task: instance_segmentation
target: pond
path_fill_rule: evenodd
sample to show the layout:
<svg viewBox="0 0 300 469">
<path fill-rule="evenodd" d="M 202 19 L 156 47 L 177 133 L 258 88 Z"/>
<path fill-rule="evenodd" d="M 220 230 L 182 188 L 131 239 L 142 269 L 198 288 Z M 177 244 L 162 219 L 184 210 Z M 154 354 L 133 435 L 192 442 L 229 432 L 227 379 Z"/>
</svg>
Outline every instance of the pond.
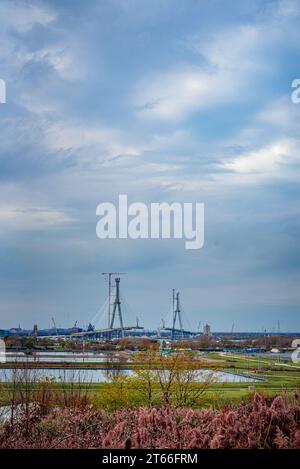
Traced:
<svg viewBox="0 0 300 469">
<path fill-rule="evenodd" d="M 28 363 L 33 362 L 61 363 L 104 363 L 108 361 L 115 361 L 120 360 L 121 356 L 117 353 L 102 353 L 84 352 L 86 353 L 79 352 L 57 351 L 40 351 L 29 355 L 22 352 L 6 352 L 6 362 L 24 362 Z"/>
<path fill-rule="evenodd" d="M 134 372 L 132 370 L 100 369 L 88 369 L 84 370 L 72 369 L 18 369 L 9 368 L 5 369 L 0 369 L 0 382 L 12 382 L 15 378 L 30 381 L 53 379 L 58 382 L 73 383 L 101 383 L 109 381 L 111 374 L 115 374 L 127 376 L 134 376 Z M 195 381 L 202 382 L 209 380 L 216 382 L 255 382 L 259 380 L 248 376 L 220 371 L 212 371 L 207 369 L 203 369 L 200 371 L 195 372 Z"/>
</svg>

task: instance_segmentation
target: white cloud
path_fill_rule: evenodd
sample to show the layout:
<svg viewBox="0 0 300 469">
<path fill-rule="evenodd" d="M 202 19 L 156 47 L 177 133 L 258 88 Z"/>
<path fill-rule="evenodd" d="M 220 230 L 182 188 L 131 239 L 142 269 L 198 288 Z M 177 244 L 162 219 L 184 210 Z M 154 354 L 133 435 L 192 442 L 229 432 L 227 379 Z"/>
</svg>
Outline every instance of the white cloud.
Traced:
<svg viewBox="0 0 300 469">
<path fill-rule="evenodd" d="M 291 102 L 290 96 L 284 96 L 278 99 L 277 99 L 264 108 L 261 112 L 258 113 L 257 117 L 260 122 L 264 124 L 264 127 L 268 126 L 272 128 L 276 128 L 277 131 L 283 131 L 295 134 L 300 134 L 300 118 L 299 107 Z"/>
<path fill-rule="evenodd" d="M 275 173 L 281 171 L 283 165 L 290 164 L 299 161 L 299 150 L 297 150 L 297 143 L 299 146 L 299 142 L 291 139 L 271 143 L 271 144 L 265 147 L 234 157 L 231 161 L 222 163 L 220 167 L 241 174 L 256 174 L 261 175 L 262 173 L 265 177 L 269 177 Z"/>
<path fill-rule="evenodd" d="M 297 0 L 280 0 L 278 4 L 278 10 L 277 8 L 276 14 L 279 18 L 283 16 L 286 17 L 294 17 L 299 15 L 300 13 L 300 8 L 299 1 Z"/>
<path fill-rule="evenodd" d="M 88 127 L 84 124 L 80 125 L 67 122 L 61 122 L 56 124 L 48 125 L 45 130 L 45 140 L 48 147 L 53 150 L 61 150 L 66 151 L 73 150 L 79 153 L 83 161 L 89 162 L 94 161 L 102 162 L 121 156 L 139 156 L 146 148 L 143 144 L 131 143 L 126 133 L 118 129 L 102 127 L 100 126 L 92 127 Z"/>
<path fill-rule="evenodd" d="M 31 113 L 42 118 L 49 114 L 58 114 L 62 112 L 63 106 L 61 102 L 57 98 L 55 99 L 51 94 L 51 98 L 46 97 L 40 90 L 35 90 L 37 91 L 33 94 L 26 91 L 19 93 L 18 98 L 18 104 Z"/>
<path fill-rule="evenodd" d="M 82 79 L 84 75 L 82 67 L 80 67 L 76 61 L 75 57 L 73 57 L 70 51 L 71 47 L 67 47 L 64 43 L 64 45 L 57 45 L 45 48 L 40 49 L 35 52 L 25 54 L 24 57 L 25 62 L 45 63 L 57 73 L 62 79 L 70 81 Z"/>
<path fill-rule="evenodd" d="M 185 117 L 188 113 L 215 103 L 221 95 L 220 86 L 221 86 L 220 77 L 216 75 L 204 73 L 199 69 L 186 69 L 167 73 L 154 78 L 150 83 L 146 83 L 142 85 L 143 90 L 138 93 L 137 104 L 138 112 L 145 117 L 164 120 L 177 120 Z"/>
<path fill-rule="evenodd" d="M 48 6 L 44 6 L 40 3 L 30 3 L 11 0 L 1 2 L 0 9 L 0 15 L 3 28 L 12 28 L 21 33 L 25 33 L 31 30 L 36 25 L 47 26 L 56 20 L 56 16 L 55 12 L 50 10 Z"/>
<path fill-rule="evenodd" d="M 5 234 L 9 230 L 38 229 L 42 229 L 60 226 L 75 222 L 74 218 L 67 215 L 64 211 L 45 207 L 34 206 L 18 204 L 0 204 L 0 223 L 1 229 Z"/>
<path fill-rule="evenodd" d="M 241 102 L 248 99 L 249 92 L 255 85 L 255 81 L 265 79 L 270 81 L 270 73 L 275 72 L 278 63 L 272 59 L 272 51 L 283 44 L 288 45 L 293 49 L 299 41 L 299 27 L 294 21 L 300 13 L 299 2 L 291 0 L 285 0 L 265 6 L 265 11 L 258 18 L 256 22 L 249 23 L 223 30 L 213 36 L 210 40 L 194 35 L 185 42 L 187 47 L 197 54 L 196 60 L 193 60 L 193 65 L 185 64 L 179 64 L 171 69 L 155 73 L 138 84 L 137 89 L 133 98 L 133 102 L 140 115 L 146 118 L 167 121 L 173 121 L 182 120 L 195 111 L 217 106 L 219 104 L 237 100 Z"/>
<path fill-rule="evenodd" d="M 14 77 L 19 70 L 26 65 L 34 63 L 39 64 L 45 64 L 64 80 L 71 81 L 82 79 L 84 75 L 84 72 L 81 61 L 77 57 L 80 44 L 76 36 L 71 35 L 62 28 L 59 32 L 60 40 L 53 44 L 33 49 L 29 46 L 25 40 L 14 33 L 16 31 L 22 34 L 29 34 L 35 26 L 41 26 L 49 29 L 58 18 L 57 13 L 40 2 L 31 3 L 14 1 L 4 1 L 0 6 L 0 13 L 2 29 L 0 33 L 0 53 L 2 64 L 1 68 L 8 78 L 10 76 Z"/>
<path fill-rule="evenodd" d="M 185 118 L 189 113 L 238 98 L 241 99 L 254 73 L 265 68 L 260 58 L 259 50 L 264 39 L 264 33 L 260 28 L 253 26 L 243 26 L 236 30 L 224 31 L 208 43 L 203 44 L 195 43 L 191 46 L 206 62 L 200 66 L 185 66 L 181 64 L 178 68 L 171 71 L 163 72 L 151 77 L 140 84 L 134 101 L 139 113 L 144 117 L 171 121 Z"/>
<path fill-rule="evenodd" d="M 218 165 L 226 172 L 212 174 L 210 178 L 204 181 L 204 187 L 208 190 L 219 191 L 234 190 L 242 186 L 249 186 L 262 185 L 271 181 L 299 181 L 299 173 L 296 169 L 300 163 L 299 140 L 295 139 L 281 139 L 283 140 L 274 141 L 255 150 L 251 150 L 236 156 Z"/>
<path fill-rule="evenodd" d="M 147 137 L 143 136 L 138 136 L 134 133 L 117 128 L 110 127 L 106 127 L 102 125 L 87 126 L 86 123 L 77 123 L 67 120 L 61 122 L 47 124 L 43 131 L 44 135 L 45 143 L 50 150 L 67 152 L 72 151 L 80 157 L 81 163 L 98 164 L 102 164 L 106 166 L 127 164 L 133 158 L 139 157 L 149 152 L 158 152 L 172 154 L 173 149 L 178 150 L 178 146 L 186 146 L 191 145 L 191 138 L 189 132 L 180 129 L 169 133 L 156 133 Z M 154 161 L 146 163 L 149 165 L 148 172 L 149 174 L 157 169 L 160 172 L 167 168 L 172 169 L 179 166 L 171 163 L 160 161 L 158 163 Z"/>
<path fill-rule="evenodd" d="M 57 18 L 55 11 L 37 2 L 32 3 L 10 0 L 4 0 L 0 2 L 0 16 L 1 20 L 0 41 L 1 73 L 7 80 L 15 84 L 19 73 L 26 64 L 32 60 L 32 54 L 28 52 L 28 46 L 24 37 L 20 37 L 20 34 L 29 34 L 35 26 L 49 27 Z"/>
<path fill-rule="evenodd" d="M 219 34 L 210 42 L 202 44 L 197 43 L 193 44 L 194 49 L 202 56 L 206 59 L 208 65 L 220 71 L 224 72 L 227 70 L 231 72 L 251 72 L 264 67 L 257 55 L 258 49 L 266 39 L 264 32 L 258 25 L 244 25 L 234 29 L 226 30 Z"/>
<path fill-rule="evenodd" d="M 181 194 L 185 193 L 187 194 L 200 193 L 204 196 L 215 195 L 222 195 L 234 192 L 242 187 L 248 187 L 266 184 L 271 181 L 292 181 L 299 182 L 299 173 L 298 169 L 300 162 L 300 142 L 296 139 L 283 139 L 259 146 L 259 148 L 247 151 L 236 155 L 230 158 L 224 158 L 223 162 L 216 164 L 211 164 L 207 169 L 205 174 L 196 169 L 193 173 L 173 174 L 170 172 L 160 175 L 151 178 L 152 184 L 169 191 Z"/>
</svg>

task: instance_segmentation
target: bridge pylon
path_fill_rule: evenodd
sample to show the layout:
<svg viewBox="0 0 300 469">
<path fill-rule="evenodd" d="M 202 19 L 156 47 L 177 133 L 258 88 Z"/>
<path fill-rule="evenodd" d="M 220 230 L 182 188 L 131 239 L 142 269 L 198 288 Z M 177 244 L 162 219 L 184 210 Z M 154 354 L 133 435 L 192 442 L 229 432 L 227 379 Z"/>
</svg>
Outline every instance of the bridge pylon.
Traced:
<svg viewBox="0 0 300 469">
<path fill-rule="evenodd" d="M 116 277 L 118 278 L 115 278 L 116 288 L 115 300 L 114 300 L 112 316 L 111 318 L 110 329 L 114 329 L 114 324 L 116 313 L 117 310 L 118 312 L 119 319 L 121 331 L 121 337 L 124 337 L 124 328 L 122 315 L 121 306 L 120 295 L 119 291 L 120 277 Z"/>
<path fill-rule="evenodd" d="M 179 292 L 176 293 L 176 307 L 174 310 L 175 303 L 174 288 L 173 291 L 173 319 L 172 336 L 172 340 L 176 339 L 175 338 L 175 335 L 176 321 L 178 317 L 180 332 L 181 330 L 181 338 L 184 338 L 184 333 L 182 324 L 181 313 L 180 303 L 179 296 Z"/>
</svg>

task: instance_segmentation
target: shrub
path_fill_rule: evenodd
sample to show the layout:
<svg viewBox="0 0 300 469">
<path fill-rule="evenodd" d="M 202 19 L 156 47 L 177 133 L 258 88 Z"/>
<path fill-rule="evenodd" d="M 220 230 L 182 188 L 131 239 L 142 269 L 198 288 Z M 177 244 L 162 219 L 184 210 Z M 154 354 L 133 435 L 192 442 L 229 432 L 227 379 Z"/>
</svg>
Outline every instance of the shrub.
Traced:
<svg viewBox="0 0 300 469">
<path fill-rule="evenodd" d="M 266 400 L 261 394 L 255 394 L 251 403 L 247 403 L 215 410 L 211 408 L 198 410 L 165 406 L 159 408 L 155 408 L 117 411 L 111 414 L 103 411 L 95 411 L 90 405 L 83 408 L 55 408 L 45 417 L 38 405 L 32 407 L 29 421 L 25 432 L 21 416 L 12 423 L 4 424 L 0 430 L 0 448 L 7 448 L 157 448 L 183 449 L 220 448 L 250 448 L 255 449 L 300 448 L 300 432 L 298 428 L 300 412 L 300 396 L 296 392 L 292 401 L 280 396 Z"/>
</svg>

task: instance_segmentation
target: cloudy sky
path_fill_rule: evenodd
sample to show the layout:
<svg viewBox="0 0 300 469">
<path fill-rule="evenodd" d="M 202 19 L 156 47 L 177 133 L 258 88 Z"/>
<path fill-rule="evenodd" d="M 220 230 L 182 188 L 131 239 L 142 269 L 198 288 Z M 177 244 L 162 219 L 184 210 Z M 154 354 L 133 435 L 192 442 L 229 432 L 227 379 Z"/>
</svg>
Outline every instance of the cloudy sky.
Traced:
<svg viewBox="0 0 300 469">
<path fill-rule="evenodd" d="M 101 271 L 127 271 L 121 283 L 125 304 L 125 324 L 133 324 L 137 315 L 144 326 L 156 328 L 170 310 L 172 288 L 180 289 L 185 328 L 196 328 L 200 321 L 209 323 L 214 330 L 230 330 L 234 322 L 236 330 L 276 330 L 278 320 L 283 331 L 300 330 L 299 246 L 300 106 L 291 102 L 291 82 L 300 76 L 300 1 L 280 0 L 223 1 L 215 0 L 71 0 L 26 1 L 0 0 L 0 78 L 6 81 L 8 102 L 0 106 L 0 328 L 16 326 L 32 327 L 35 322 L 40 328 L 49 326 L 52 315 L 60 326 L 71 326 L 76 319 L 83 326 L 93 318 L 105 300 L 107 287 Z M 129 202 L 205 202 L 205 245 L 200 251 L 186 251 L 182 240 L 101 240 L 96 237 L 96 205 L 106 201 L 116 202 L 119 194 L 128 194 Z"/>
</svg>

